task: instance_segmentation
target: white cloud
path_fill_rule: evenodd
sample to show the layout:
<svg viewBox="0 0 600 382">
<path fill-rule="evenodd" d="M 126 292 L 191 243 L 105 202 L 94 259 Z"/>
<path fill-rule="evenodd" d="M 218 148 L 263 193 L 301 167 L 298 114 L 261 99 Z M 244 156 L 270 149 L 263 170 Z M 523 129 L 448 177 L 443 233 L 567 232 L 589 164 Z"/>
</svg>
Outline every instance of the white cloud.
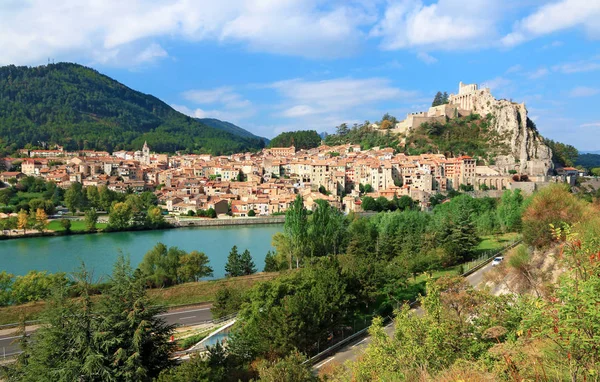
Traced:
<svg viewBox="0 0 600 382">
<path fill-rule="evenodd" d="M 420 52 L 417 54 L 417 58 L 425 63 L 429 65 L 435 63 L 439 60 L 425 52 Z"/>
<path fill-rule="evenodd" d="M 550 73 L 550 72 L 547 68 L 543 67 L 542 67 L 528 74 L 528 77 L 531 79 L 538 79 L 544 77 Z"/>
<path fill-rule="evenodd" d="M 502 14 L 502 2 L 498 0 L 440 0 L 436 3 L 426 5 L 420 0 L 401 0 L 399 1 L 389 2 L 384 17 L 371 31 L 371 36 L 382 38 L 381 46 L 387 50 L 392 50 L 411 47 L 427 47 L 435 49 L 468 49 L 484 45 L 497 34 L 496 26 Z"/>
<path fill-rule="evenodd" d="M 516 64 L 507 69 L 506 72 L 508 74 L 513 73 L 517 73 L 522 71 L 523 69 L 522 65 L 518 64 Z"/>
<path fill-rule="evenodd" d="M 586 123 L 579 126 L 583 128 L 590 127 L 600 127 L 600 122 L 595 122 L 591 123 Z"/>
<path fill-rule="evenodd" d="M 199 89 L 189 90 L 181 94 L 182 98 L 189 102 L 198 105 L 208 105 L 212 109 L 198 108 L 192 108 L 184 105 L 174 104 L 170 106 L 187 115 L 197 118 L 215 118 L 238 123 L 256 114 L 256 109 L 252 102 L 246 99 L 236 92 L 233 87 L 225 86 L 212 89 Z"/>
<path fill-rule="evenodd" d="M 223 1 L 201 0 L 141 0 L 133 1 L 111 0 L 65 0 L 59 1 L 32 0 L 24 1 L 0 2 L 0 64 L 31 64 L 42 63 L 49 57 L 59 60 L 91 60 L 113 65 L 123 63 L 124 51 L 131 60 L 125 64 L 137 64 L 164 57 L 168 54 L 154 39 L 177 38 L 192 41 L 209 40 L 224 43 L 240 43 L 256 51 L 310 57 L 336 57 L 349 55 L 359 47 L 364 39 L 361 27 L 366 23 L 374 23 L 372 7 L 357 1 L 348 2 L 335 0 L 332 4 L 321 0 L 231 0 Z"/>
<path fill-rule="evenodd" d="M 569 93 L 570 98 L 571 97 L 588 97 L 596 95 L 600 93 L 600 89 L 581 86 L 580 87 L 576 87 L 572 89 Z"/>
<path fill-rule="evenodd" d="M 393 100 L 400 102 L 416 96 L 416 92 L 402 90 L 391 86 L 390 81 L 383 78 L 354 79 L 350 78 L 335 79 L 319 81 L 307 81 L 299 79 L 276 82 L 267 86 L 278 92 L 283 99 L 281 106 L 283 110 L 279 115 L 285 117 L 292 117 L 321 114 L 342 113 L 348 112 L 355 108 L 367 106 L 379 102 Z"/>
<path fill-rule="evenodd" d="M 560 72 L 568 74 L 586 72 L 600 70 L 600 56 L 596 56 L 591 59 L 565 63 L 551 67 L 555 71 Z"/>
<path fill-rule="evenodd" d="M 582 27 L 587 33 L 590 38 L 600 38 L 600 26 L 597 21 L 600 16 L 600 2 L 593 0 L 563 0 L 543 5 L 537 9 L 534 13 L 515 23 L 513 31 L 502 38 L 502 43 L 506 46 L 513 46 L 540 36 L 546 35 L 558 31 L 568 29 L 575 27 Z"/>
</svg>

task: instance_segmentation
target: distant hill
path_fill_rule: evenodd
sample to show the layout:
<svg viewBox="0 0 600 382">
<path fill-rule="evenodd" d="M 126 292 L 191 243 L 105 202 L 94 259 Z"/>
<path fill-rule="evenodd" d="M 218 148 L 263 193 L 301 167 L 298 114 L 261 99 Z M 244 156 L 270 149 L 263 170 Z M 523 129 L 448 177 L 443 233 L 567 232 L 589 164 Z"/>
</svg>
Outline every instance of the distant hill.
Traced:
<svg viewBox="0 0 600 382">
<path fill-rule="evenodd" d="M 243 137 L 261 139 L 267 144 L 271 141 L 263 137 L 257 136 L 246 130 L 232 123 L 212 118 L 197 118 L 197 120 L 206 125 L 215 128 L 237 135 Z"/>
<path fill-rule="evenodd" d="M 582 154 L 596 154 L 600 155 L 600 150 L 594 151 L 581 151 L 580 149 L 579 153 Z"/>
<path fill-rule="evenodd" d="M 30 67 L 0 66 L 0 150 L 11 151 L 26 145 L 39 146 L 46 144 L 59 144 L 70 150 L 81 149 L 94 149 L 110 151 L 125 149 L 140 149 L 146 140 L 153 151 L 172 152 L 179 150 L 217 154 L 224 154 L 262 148 L 265 144 L 262 138 L 232 133 L 232 129 L 215 128 L 178 112 L 156 97 L 136 91 L 94 70 L 77 64 L 61 63 L 44 66 Z"/>
<path fill-rule="evenodd" d="M 600 155 L 596 154 L 580 154 L 575 160 L 575 165 L 582 166 L 589 169 L 591 168 L 600 167 Z"/>
</svg>

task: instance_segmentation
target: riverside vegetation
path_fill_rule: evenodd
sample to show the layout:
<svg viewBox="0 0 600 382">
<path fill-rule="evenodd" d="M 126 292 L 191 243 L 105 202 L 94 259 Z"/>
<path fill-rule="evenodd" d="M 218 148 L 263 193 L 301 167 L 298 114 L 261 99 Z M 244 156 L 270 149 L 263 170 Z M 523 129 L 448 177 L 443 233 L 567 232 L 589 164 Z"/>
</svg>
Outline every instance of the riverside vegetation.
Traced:
<svg viewBox="0 0 600 382">
<path fill-rule="evenodd" d="M 41 232 L 47 229 L 52 229 L 69 233 L 77 228 L 81 231 L 94 232 L 101 227 L 106 231 L 116 231 L 132 229 L 155 229 L 166 228 L 170 226 L 164 219 L 156 195 L 148 191 L 137 194 L 130 190 L 124 194 L 110 190 L 107 186 L 93 186 L 83 187 L 81 183 L 75 182 L 66 190 L 61 189 L 53 182 L 33 177 L 26 177 L 20 180 L 11 179 L 12 185 L 0 190 L 0 211 L 6 213 L 18 213 L 18 216 L 0 220 L 0 232 L 20 229 L 24 234 L 28 230 L 34 229 Z M 55 214 L 56 208 L 61 205 L 66 206 L 72 214 L 78 213 L 83 214 L 83 224 L 69 221 L 65 219 L 49 225 L 47 221 L 49 215 Z M 99 211 L 108 211 L 108 224 L 98 225 Z"/>
<path fill-rule="evenodd" d="M 284 232 L 273 237 L 275 252 L 266 263 L 268 270 L 282 272 L 270 281 L 261 282 L 246 291 L 235 288 L 223 288 L 216 292 L 214 303 L 215 317 L 240 310 L 239 320 L 226 350 L 215 348 L 208 359 L 199 359 L 175 368 L 164 362 L 159 380 L 234 380 L 264 377 L 274 370 L 287 369 L 280 362 L 296 362 L 302 354 L 312 354 L 326 346 L 331 339 L 356 328 L 355 322 L 368 323 L 373 315 L 387 315 L 397 306 L 423 292 L 422 283 L 416 283 L 414 276 L 425 271 L 430 273 L 474 258 L 480 235 L 520 230 L 523 199 L 518 192 L 507 191 L 502 200 L 474 199 L 465 195 L 458 195 L 435 208 L 433 214 L 410 210 L 379 214 L 370 218 L 346 217 L 321 200 L 310 216 L 299 197 L 287 213 Z M 200 253 L 193 256 L 159 244 L 147 254 L 138 271 L 131 271 L 131 283 L 140 284 L 140 298 L 147 298 L 151 287 L 172 285 L 211 272 Z M 45 340 L 47 331 L 54 333 L 61 331 L 62 326 L 51 325 L 33 334 L 26 351 L 6 372 L 8 380 L 28 380 L 25 370 L 48 346 Z M 100 333 L 102 322 L 82 327 L 83 332 L 71 328 L 66 336 L 74 341 L 80 336 L 93 339 L 81 345 L 80 350 L 107 362 L 116 362 L 99 341 L 110 341 L 110 336 L 123 334 Z M 90 286 L 76 277 L 67 283 L 59 282 L 48 287 L 48 296 L 54 296 L 57 289 L 62 290 L 61 296 L 76 295 L 81 297 L 69 303 L 79 307 L 92 294 Z M 90 358 L 77 357 L 69 360 L 69 374 L 75 370 L 85 380 L 100 380 L 104 361 L 95 363 Z M 39 369 L 38 380 L 62 374 L 66 359 L 58 357 L 51 359 L 40 356 L 46 361 L 46 371 Z M 65 304 L 52 301 L 46 308 L 47 318 L 72 312 L 61 308 Z M 98 298 L 101 303 L 111 301 L 112 279 Z M 123 380 L 150 380 L 158 374 L 149 371 Z M 232 266 L 230 274 L 235 275 L 233 269 L 253 272 L 251 264 L 247 267 Z M 245 256 L 232 254 L 233 266 Z M 196 271 L 184 269 L 193 264 Z M 137 365 L 141 370 L 152 365 Z"/>
</svg>

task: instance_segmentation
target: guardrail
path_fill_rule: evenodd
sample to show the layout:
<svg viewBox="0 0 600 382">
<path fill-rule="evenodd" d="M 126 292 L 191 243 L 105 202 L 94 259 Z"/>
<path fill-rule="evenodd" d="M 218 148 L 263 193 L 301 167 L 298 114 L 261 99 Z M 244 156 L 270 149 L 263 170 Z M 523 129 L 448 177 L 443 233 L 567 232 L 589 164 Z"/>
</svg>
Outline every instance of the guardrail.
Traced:
<svg viewBox="0 0 600 382">
<path fill-rule="evenodd" d="M 313 365 L 319 361 L 324 359 L 335 351 L 351 342 L 368 334 L 370 326 L 359 331 L 340 341 L 303 362 L 303 364 Z M 500 250 L 492 253 L 489 257 L 479 262 L 460 276 L 465 277 L 477 271 L 490 262 L 494 257 L 511 249 L 521 243 L 521 240 L 517 240 Z M 409 307 L 413 308 L 418 305 L 419 301 L 417 300 L 409 303 Z M 393 319 L 389 316 L 384 317 L 384 325 Z"/>
</svg>

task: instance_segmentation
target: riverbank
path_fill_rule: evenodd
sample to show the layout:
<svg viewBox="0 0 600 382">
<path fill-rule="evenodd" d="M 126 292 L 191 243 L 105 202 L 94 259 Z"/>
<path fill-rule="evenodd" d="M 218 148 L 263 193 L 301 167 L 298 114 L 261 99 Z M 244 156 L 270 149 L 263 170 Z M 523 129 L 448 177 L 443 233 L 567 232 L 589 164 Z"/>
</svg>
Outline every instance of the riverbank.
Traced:
<svg viewBox="0 0 600 382">
<path fill-rule="evenodd" d="M 169 219 L 168 224 L 159 228 L 137 227 L 131 227 L 127 229 L 117 230 L 106 230 L 105 228 L 100 228 L 92 232 L 81 229 L 72 228 L 70 232 L 63 230 L 49 230 L 41 232 L 32 231 L 28 231 L 24 233 L 20 230 L 12 230 L 8 234 L 4 233 L 0 233 L 0 240 L 46 237 L 93 234 L 123 232 L 146 231 L 157 231 L 177 228 L 196 227 L 214 227 L 225 226 L 248 225 L 281 224 L 285 223 L 285 216 L 276 216 L 274 217 L 242 218 L 226 218 L 208 219 L 185 217 L 178 219 Z M 54 220 L 49 223 L 49 226 L 53 224 L 59 220 Z M 103 227 L 107 224 L 101 223 Z"/>
<path fill-rule="evenodd" d="M 154 304 L 164 306 L 168 308 L 174 308 L 184 305 L 208 303 L 214 301 L 215 294 L 222 288 L 227 287 L 236 289 L 242 292 L 249 289 L 258 282 L 267 281 L 277 277 L 278 272 L 268 273 L 261 272 L 253 275 L 230 278 L 225 278 L 216 280 L 202 281 L 182 284 L 167 288 L 149 289 L 148 294 Z M 38 302 L 0 308 L 0 325 L 4 325 L 27 321 L 34 321 L 40 318 L 47 303 L 43 300 Z M 92 297 L 94 300 L 97 296 Z"/>
</svg>

